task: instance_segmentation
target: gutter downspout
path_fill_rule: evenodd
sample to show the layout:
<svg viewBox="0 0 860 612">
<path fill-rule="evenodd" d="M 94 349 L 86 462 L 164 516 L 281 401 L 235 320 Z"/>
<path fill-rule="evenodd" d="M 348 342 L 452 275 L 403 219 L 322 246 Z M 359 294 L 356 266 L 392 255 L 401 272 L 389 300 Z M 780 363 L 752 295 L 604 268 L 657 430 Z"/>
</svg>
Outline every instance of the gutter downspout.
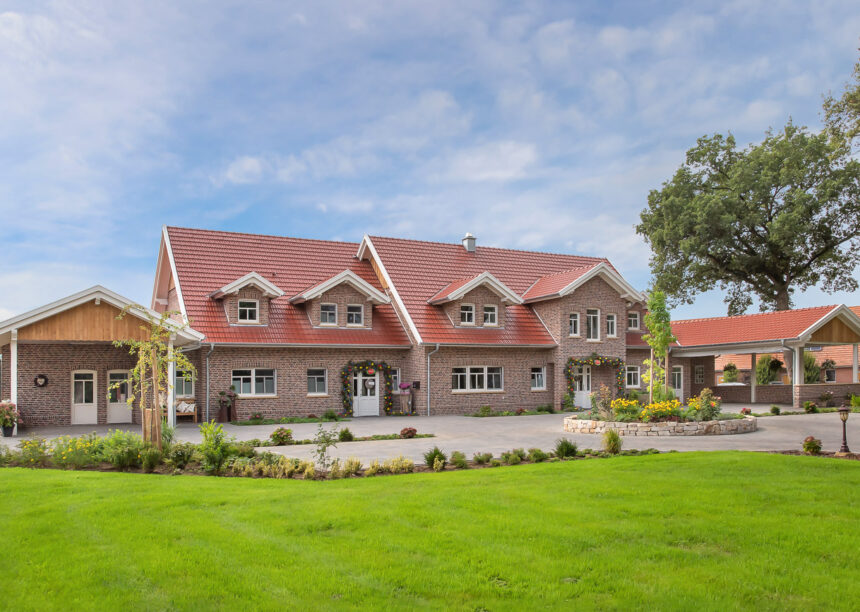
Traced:
<svg viewBox="0 0 860 612">
<path fill-rule="evenodd" d="M 430 384 L 431 360 L 431 356 L 440 350 L 440 343 L 436 343 L 436 348 L 432 352 L 428 353 L 427 358 L 427 382 L 426 387 L 427 409 L 427 416 L 430 417 L 430 405 L 431 401 Z"/>
<path fill-rule="evenodd" d="M 215 346 L 214 343 L 210 343 L 210 349 L 206 356 L 206 402 L 205 406 L 206 422 L 208 423 L 210 419 L 210 357 L 214 351 Z"/>
</svg>

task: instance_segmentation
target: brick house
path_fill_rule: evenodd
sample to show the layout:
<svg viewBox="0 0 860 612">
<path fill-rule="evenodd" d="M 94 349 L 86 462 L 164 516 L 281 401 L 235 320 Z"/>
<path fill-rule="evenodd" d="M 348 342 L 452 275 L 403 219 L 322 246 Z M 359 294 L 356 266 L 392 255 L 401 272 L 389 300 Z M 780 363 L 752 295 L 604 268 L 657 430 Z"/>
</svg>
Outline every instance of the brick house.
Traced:
<svg viewBox="0 0 860 612">
<path fill-rule="evenodd" d="M 485 405 L 501 411 L 562 404 L 569 390 L 577 406 L 590 406 L 589 394 L 605 385 L 615 394 L 643 388 L 643 362 L 651 354 L 644 340 L 645 296 L 630 285 L 607 259 L 479 246 L 470 234 L 457 244 L 365 236 L 360 244 L 171 227 L 164 227 L 158 255 L 151 308 L 132 308 L 142 318 L 170 312 L 176 327 L 175 342 L 194 364 L 197 374 L 193 381 L 176 372 L 168 408 L 172 420 L 177 403 L 194 404 L 200 417 L 209 420 L 218 415 L 219 394 L 234 387 L 239 395 L 236 418 L 320 415 L 330 410 L 364 416 L 405 413 L 428 415 L 470 413 Z M 127 356 L 110 342 L 136 334 L 139 325 L 117 325 L 116 314 L 133 304 L 103 287 L 96 287 L 0 324 L 0 396 L 14 399 L 29 425 L 129 422 L 138 416 L 119 410 L 106 385 L 131 367 Z M 714 318 L 673 324 L 679 339 L 669 355 L 670 383 L 682 400 L 714 384 L 715 354 L 771 350 L 776 342 L 808 342 L 812 335 L 769 337 L 751 345 L 737 333 L 750 335 L 752 326 Z M 818 320 L 814 341 L 853 343 L 860 337 L 860 317 L 845 308 L 796 317 L 791 332 Z M 39 373 L 50 379 L 47 388 L 33 387 Z"/>
</svg>

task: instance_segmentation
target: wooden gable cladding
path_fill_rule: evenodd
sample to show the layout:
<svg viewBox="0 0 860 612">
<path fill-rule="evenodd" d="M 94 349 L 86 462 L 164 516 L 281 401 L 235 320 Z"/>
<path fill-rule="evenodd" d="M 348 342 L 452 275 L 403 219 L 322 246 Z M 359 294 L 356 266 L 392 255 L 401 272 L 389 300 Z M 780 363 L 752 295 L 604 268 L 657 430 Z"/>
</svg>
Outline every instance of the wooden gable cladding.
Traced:
<svg viewBox="0 0 860 612">
<path fill-rule="evenodd" d="M 121 314 L 121 310 L 104 302 L 98 305 L 91 301 L 62 312 L 19 329 L 18 334 L 19 340 L 43 341 L 109 341 L 129 339 L 142 340 L 148 338 L 148 333 L 140 328 L 143 321 L 130 313 L 120 320 L 116 318 Z"/>
<path fill-rule="evenodd" d="M 811 339 L 811 343 L 834 344 L 851 344 L 860 342 L 860 336 L 850 327 L 837 316 L 812 334 Z"/>
</svg>

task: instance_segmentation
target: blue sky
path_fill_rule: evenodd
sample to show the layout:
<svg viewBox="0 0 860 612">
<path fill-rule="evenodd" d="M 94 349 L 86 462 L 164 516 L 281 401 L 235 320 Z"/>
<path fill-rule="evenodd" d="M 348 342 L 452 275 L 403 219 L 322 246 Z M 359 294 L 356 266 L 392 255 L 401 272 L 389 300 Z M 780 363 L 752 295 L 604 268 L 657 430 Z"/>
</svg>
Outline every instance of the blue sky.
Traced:
<svg viewBox="0 0 860 612">
<path fill-rule="evenodd" d="M 43 2 L 6 0 L 0 8 L 0 320 L 99 282 L 140 302 L 149 303 L 161 224 L 358 241 L 366 233 L 454 242 L 471 230 L 482 244 L 607 256 L 639 288 L 649 284 L 648 249 L 632 229 L 651 189 L 670 177 L 698 136 L 731 130 L 742 143 L 760 139 L 768 126 L 781 126 L 791 115 L 797 123 L 818 127 L 822 93 L 843 88 L 857 56 L 860 15 L 855 1 L 666 3 L 646 2 L 253 2 Z M 721 315 L 726 311 L 720 294 L 713 292 L 674 312 L 676 317 Z M 860 301 L 851 295 L 827 296 L 814 291 L 796 297 L 797 305 Z"/>
</svg>

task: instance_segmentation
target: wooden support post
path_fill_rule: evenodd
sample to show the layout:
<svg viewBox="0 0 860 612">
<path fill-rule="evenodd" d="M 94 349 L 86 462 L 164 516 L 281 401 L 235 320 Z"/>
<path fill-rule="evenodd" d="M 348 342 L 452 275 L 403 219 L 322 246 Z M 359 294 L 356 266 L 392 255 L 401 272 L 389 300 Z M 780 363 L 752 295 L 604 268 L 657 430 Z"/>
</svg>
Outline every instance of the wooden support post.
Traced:
<svg viewBox="0 0 860 612">
<path fill-rule="evenodd" d="M 858 344 L 854 343 L 852 347 L 852 382 L 856 383 L 860 382 L 860 378 L 858 378 Z"/>
</svg>

